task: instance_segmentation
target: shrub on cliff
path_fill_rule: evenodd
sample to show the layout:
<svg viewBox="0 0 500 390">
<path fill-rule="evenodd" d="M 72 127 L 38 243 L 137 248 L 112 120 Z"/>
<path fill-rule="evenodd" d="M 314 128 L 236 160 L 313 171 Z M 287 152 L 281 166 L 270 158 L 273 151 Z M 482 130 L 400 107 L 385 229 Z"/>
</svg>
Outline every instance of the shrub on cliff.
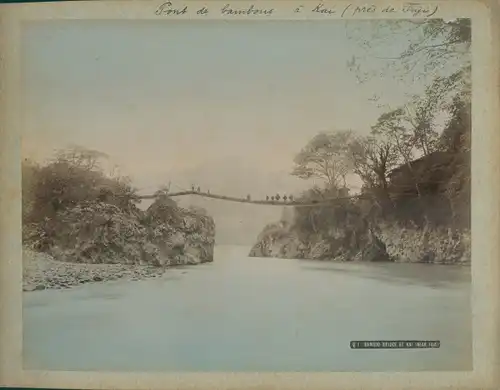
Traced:
<svg viewBox="0 0 500 390">
<path fill-rule="evenodd" d="M 123 177 L 107 175 L 98 162 L 106 156 L 99 152 L 77 147 L 65 150 L 58 151 L 54 159 L 45 165 L 38 165 L 28 160 L 24 161 L 22 166 L 23 182 L 22 194 L 23 202 L 23 223 L 38 223 L 43 221 L 47 218 L 53 219 L 57 213 L 73 207 L 84 201 L 100 201 L 115 205 L 124 210 L 135 212 L 138 199 L 128 179 Z"/>
<path fill-rule="evenodd" d="M 209 233 L 209 237 L 215 235 L 215 224 L 213 218 L 209 216 L 205 209 L 192 207 L 187 209 L 177 206 L 176 202 L 166 195 L 158 196 L 144 214 L 143 223 L 152 227 L 159 225 L 166 225 L 171 227 L 178 231 L 188 234 L 195 233 L 202 231 Z"/>
<path fill-rule="evenodd" d="M 42 230 L 45 234 L 45 241 L 40 243 L 42 249 L 50 253 L 58 260 L 71 262 L 96 263 L 150 264 L 155 265 L 160 265 L 158 249 L 149 240 L 146 229 L 133 214 L 125 212 L 115 205 L 96 201 L 84 201 L 77 205 L 58 212 L 53 220 L 46 220 L 42 225 Z"/>
<path fill-rule="evenodd" d="M 140 211 L 136 206 L 138 199 L 127 178 L 107 175 L 100 167 L 99 160 L 106 156 L 99 152 L 77 147 L 58 151 L 54 159 L 43 165 L 36 164 L 28 160 L 24 160 L 22 164 L 22 197 L 23 243 L 45 248 L 56 233 L 56 223 L 65 211 L 73 209 L 84 202 L 106 203 L 114 205 L 125 213 L 140 217 Z"/>
</svg>

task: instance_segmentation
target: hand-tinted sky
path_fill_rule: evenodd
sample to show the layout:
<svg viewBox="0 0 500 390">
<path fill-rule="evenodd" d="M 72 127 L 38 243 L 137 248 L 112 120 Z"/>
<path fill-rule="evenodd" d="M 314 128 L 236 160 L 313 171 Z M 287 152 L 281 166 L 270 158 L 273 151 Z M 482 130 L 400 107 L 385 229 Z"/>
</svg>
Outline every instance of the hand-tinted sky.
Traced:
<svg viewBox="0 0 500 390">
<path fill-rule="evenodd" d="M 361 50 L 347 37 L 349 29 L 356 27 L 369 38 L 373 25 L 362 22 L 328 21 L 230 22 L 220 21 L 113 21 L 38 22 L 25 28 L 23 52 L 24 115 L 23 152 L 26 157 L 41 159 L 48 157 L 53 149 L 75 144 L 103 151 L 144 192 L 152 192 L 160 185 L 172 182 L 175 188 L 186 188 L 193 184 L 229 195 L 263 197 L 267 194 L 295 192 L 311 185 L 289 175 L 294 155 L 319 131 L 348 128 L 367 133 L 381 111 L 369 99 L 375 93 L 396 104 L 412 88 L 387 79 L 360 85 L 345 63 Z M 397 51 L 407 45 L 407 37 L 395 37 L 388 46 Z M 246 216 L 264 213 L 272 220 L 281 210 L 256 211 L 254 207 Z"/>
</svg>

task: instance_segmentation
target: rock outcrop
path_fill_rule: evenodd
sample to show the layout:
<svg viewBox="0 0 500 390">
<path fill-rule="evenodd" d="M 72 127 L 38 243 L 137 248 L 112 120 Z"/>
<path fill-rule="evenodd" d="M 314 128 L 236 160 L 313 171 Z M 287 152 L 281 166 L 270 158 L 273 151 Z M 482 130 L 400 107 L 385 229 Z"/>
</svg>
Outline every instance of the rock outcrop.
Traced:
<svg viewBox="0 0 500 390">
<path fill-rule="evenodd" d="M 184 209 L 179 207 L 168 198 L 164 197 L 156 200 L 149 208 L 146 212 L 143 223 L 146 225 L 150 235 L 151 241 L 158 247 L 161 260 L 170 264 L 196 264 L 213 261 L 213 257 L 215 241 L 215 224 L 213 219 L 200 209 Z"/>
<path fill-rule="evenodd" d="M 471 258 L 471 238 L 470 231 L 458 230 L 443 227 L 418 229 L 414 228 L 401 228 L 397 226 L 384 224 L 380 228 L 381 233 L 380 235 L 386 246 L 388 254 L 400 262 L 411 262 L 445 264 L 470 264 Z"/>
<path fill-rule="evenodd" d="M 166 206 L 158 200 L 144 214 L 140 210 L 126 211 L 114 205 L 102 202 L 86 201 L 61 212 L 52 220 L 47 220 L 32 229 L 31 237 L 38 249 L 51 255 L 57 260 L 68 262 L 97 264 L 102 263 L 116 263 L 160 266 L 178 264 L 196 264 L 213 260 L 215 225 L 212 217 L 174 206 Z"/>
<path fill-rule="evenodd" d="M 376 262 L 393 260 L 388 254 L 384 243 L 363 219 L 353 218 L 342 227 L 332 227 L 326 232 L 307 234 L 303 234 L 296 225 L 284 222 L 268 225 L 259 236 L 256 243 L 251 250 L 249 256 L 254 257 L 271 257 L 343 261 L 371 261 Z"/>
<path fill-rule="evenodd" d="M 215 222 L 202 210 L 180 208 L 168 198 L 158 198 L 145 213 L 137 208 L 124 209 L 112 204 L 98 201 L 85 201 L 57 213 L 55 218 L 47 218 L 41 223 L 24 226 L 24 243 L 37 254 L 25 269 L 25 280 L 33 280 L 28 284 L 32 287 L 39 282 L 46 286 L 70 286 L 84 282 L 129 276 L 134 279 L 149 275 L 156 275 L 159 271 L 151 271 L 151 267 L 161 269 L 168 266 L 183 265 L 192 265 L 212 261 L 215 241 Z M 116 267 L 100 267 L 96 265 L 116 265 Z M 45 257 L 44 263 L 37 261 Z M 117 277 L 110 277 L 110 273 Z"/>
<path fill-rule="evenodd" d="M 470 232 L 448 228 L 429 228 L 425 229 L 411 228 L 402 228 L 396 225 L 384 224 L 377 227 L 375 234 L 370 230 L 364 232 L 345 230 L 342 236 L 331 237 L 311 236 L 305 241 L 300 239 L 300 235 L 290 226 L 282 226 L 282 231 L 277 230 L 277 223 L 274 230 L 265 230 L 260 236 L 250 252 L 249 257 L 270 257 L 338 261 L 360 261 L 375 262 L 386 261 L 441 264 L 470 264 L 471 253 Z"/>
<path fill-rule="evenodd" d="M 144 264 L 159 265 L 158 249 L 151 245 L 148 236 L 148 231 L 137 215 L 125 211 L 114 205 L 102 202 L 90 201 L 84 201 L 77 205 L 59 212 L 53 219 L 46 219 L 43 223 L 38 225 L 33 238 L 40 240 L 35 248 L 47 253 L 57 260 L 67 262 L 97 264 L 101 263 Z"/>
</svg>

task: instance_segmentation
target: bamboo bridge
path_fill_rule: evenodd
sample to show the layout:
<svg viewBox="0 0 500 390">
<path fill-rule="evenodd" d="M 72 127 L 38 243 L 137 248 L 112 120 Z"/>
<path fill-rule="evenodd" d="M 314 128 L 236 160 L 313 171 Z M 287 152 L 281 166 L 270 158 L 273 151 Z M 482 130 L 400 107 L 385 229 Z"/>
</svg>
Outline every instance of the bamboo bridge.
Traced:
<svg viewBox="0 0 500 390">
<path fill-rule="evenodd" d="M 193 191 L 170 192 L 163 192 L 159 194 L 145 195 L 139 195 L 138 199 L 155 199 L 161 196 L 172 197 L 195 195 L 201 197 L 233 202 L 259 205 L 278 206 L 313 207 L 321 205 L 332 204 L 332 202 L 337 202 L 342 200 L 363 198 L 363 195 L 346 196 L 340 197 L 338 196 L 305 201 L 299 200 L 288 199 L 253 200 L 248 196 L 245 198 L 234 197 L 222 195 L 213 194 L 209 192 Z"/>
</svg>

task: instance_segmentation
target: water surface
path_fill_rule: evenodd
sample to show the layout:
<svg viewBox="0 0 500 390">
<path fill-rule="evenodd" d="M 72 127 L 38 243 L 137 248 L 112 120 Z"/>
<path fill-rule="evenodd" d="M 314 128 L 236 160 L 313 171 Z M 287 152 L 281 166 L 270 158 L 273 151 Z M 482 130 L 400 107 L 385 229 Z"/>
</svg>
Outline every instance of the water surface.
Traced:
<svg viewBox="0 0 500 390">
<path fill-rule="evenodd" d="M 215 263 L 170 270 L 161 278 L 137 282 L 123 281 L 89 284 L 69 290 L 52 290 L 24 293 L 23 323 L 24 327 L 24 369 L 118 371 L 387 371 L 472 370 L 471 342 L 470 269 L 466 267 L 414 264 L 331 263 L 299 260 L 247 258 L 248 248 L 221 246 L 216 248 Z M 350 350 L 350 340 L 441 340 L 441 348 L 424 350 Z"/>
</svg>

